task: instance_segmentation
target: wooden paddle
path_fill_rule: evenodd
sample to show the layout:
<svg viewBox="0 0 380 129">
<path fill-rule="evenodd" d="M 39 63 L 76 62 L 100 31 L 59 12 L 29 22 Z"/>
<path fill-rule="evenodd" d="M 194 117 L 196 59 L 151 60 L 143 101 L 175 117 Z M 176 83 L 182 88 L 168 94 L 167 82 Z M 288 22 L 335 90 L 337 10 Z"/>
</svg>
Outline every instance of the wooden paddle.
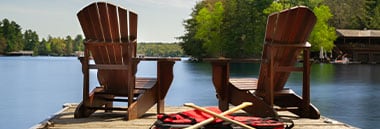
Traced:
<svg viewBox="0 0 380 129">
<path fill-rule="evenodd" d="M 201 127 L 215 120 L 215 117 L 219 118 L 223 120 L 228 121 L 243 127 L 249 129 L 254 129 L 254 128 L 247 125 L 243 123 L 236 121 L 224 116 L 225 115 L 227 115 L 237 111 L 248 106 L 250 106 L 253 104 L 250 102 L 243 102 L 243 103 L 222 113 L 220 114 L 215 113 L 206 109 L 202 107 L 200 107 L 192 103 L 185 103 L 184 106 L 191 107 L 198 110 L 202 111 L 206 113 L 215 116 L 212 118 L 210 118 L 201 122 L 186 128 L 184 129 L 196 129 Z"/>
</svg>

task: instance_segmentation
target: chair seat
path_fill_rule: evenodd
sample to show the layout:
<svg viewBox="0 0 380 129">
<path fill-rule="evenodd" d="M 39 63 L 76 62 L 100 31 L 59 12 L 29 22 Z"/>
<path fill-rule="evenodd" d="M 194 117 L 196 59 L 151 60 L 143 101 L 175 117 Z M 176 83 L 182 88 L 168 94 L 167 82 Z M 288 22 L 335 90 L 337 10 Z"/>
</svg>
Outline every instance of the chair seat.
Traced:
<svg viewBox="0 0 380 129">
<path fill-rule="evenodd" d="M 136 78 L 136 82 L 135 89 L 143 89 L 141 90 L 146 89 L 150 89 L 156 84 L 157 80 L 156 78 Z"/>
<path fill-rule="evenodd" d="M 157 80 L 156 78 L 136 78 L 134 94 L 135 97 L 139 95 L 140 94 L 144 93 L 144 91 L 151 89 L 156 84 Z M 128 94 L 121 91 L 118 91 L 106 90 L 102 87 L 97 87 L 96 90 L 94 90 L 96 94 L 111 94 L 117 96 L 128 96 Z"/>
<path fill-rule="evenodd" d="M 258 79 L 256 78 L 230 78 L 230 83 L 240 90 L 255 90 L 257 89 L 257 85 Z"/>
</svg>

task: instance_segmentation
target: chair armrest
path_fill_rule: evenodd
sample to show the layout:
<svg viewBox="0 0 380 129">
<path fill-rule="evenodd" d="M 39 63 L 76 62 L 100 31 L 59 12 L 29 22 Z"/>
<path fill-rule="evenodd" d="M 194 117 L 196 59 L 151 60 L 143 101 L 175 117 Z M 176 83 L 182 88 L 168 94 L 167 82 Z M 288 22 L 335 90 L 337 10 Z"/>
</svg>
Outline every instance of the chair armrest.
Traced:
<svg viewBox="0 0 380 129">
<path fill-rule="evenodd" d="M 173 75 L 173 67 L 176 61 L 180 61 L 181 60 L 180 58 L 164 57 L 144 57 L 142 58 L 134 58 L 134 60 L 143 61 L 157 61 L 157 86 L 157 100 L 162 104 L 164 103 L 164 99 L 170 86 L 174 76 Z M 164 106 L 162 105 L 161 105 L 162 107 Z"/>
</svg>

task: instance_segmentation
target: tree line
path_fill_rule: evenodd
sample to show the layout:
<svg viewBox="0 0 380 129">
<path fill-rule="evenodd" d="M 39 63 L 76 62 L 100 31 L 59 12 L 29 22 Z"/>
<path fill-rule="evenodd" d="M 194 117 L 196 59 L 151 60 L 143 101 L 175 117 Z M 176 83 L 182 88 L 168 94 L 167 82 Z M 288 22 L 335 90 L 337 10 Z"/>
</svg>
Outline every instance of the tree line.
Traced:
<svg viewBox="0 0 380 129">
<path fill-rule="evenodd" d="M 0 23 L 0 55 L 7 54 L 8 52 L 27 51 L 33 51 L 33 55 L 37 56 L 38 55 L 66 56 L 74 56 L 76 51 L 84 51 L 84 46 L 83 41 L 84 39 L 82 35 L 78 35 L 75 37 L 67 36 L 63 38 L 61 37 L 55 37 L 49 36 L 40 40 L 38 34 L 34 31 L 29 29 L 22 32 L 20 25 L 13 21 L 9 21 L 8 19 L 3 19 Z M 153 56 L 174 57 L 178 57 L 185 56 L 183 51 L 181 47 L 178 43 L 138 43 L 137 48 L 137 53 L 146 56 Z"/>
<path fill-rule="evenodd" d="M 35 31 L 28 29 L 23 32 L 21 27 L 14 21 L 10 21 L 5 18 L 0 23 L 0 54 L 5 54 L 9 52 L 15 52 L 24 50 L 25 51 L 33 51 L 33 55 L 51 55 L 60 56 L 73 55 L 75 51 L 83 51 L 84 46 L 83 43 L 83 35 L 77 35 L 76 37 L 66 36 L 65 38 L 48 36 L 48 39 L 43 38 L 40 42 L 38 34 Z"/>
<path fill-rule="evenodd" d="M 328 51 L 332 50 L 334 46 L 334 42 L 337 37 L 336 35 L 335 28 L 344 29 L 380 29 L 380 0 L 277 0 L 273 1 L 261 0 L 202 0 L 195 5 L 189 19 L 184 20 L 183 24 L 186 31 L 184 35 L 177 38 L 181 40 L 181 45 L 185 53 L 196 58 L 213 57 L 218 57 L 220 56 L 234 58 L 257 57 L 261 57 L 262 46 L 265 32 L 266 21 L 269 14 L 285 9 L 296 6 L 301 5 L 309 7 L 314 12 L 317 17 L 317 22 L 308 40 L 312 45 L 312 52 L 319 51 L 321 47 Z"/>
<path fill-rule="evenodd" d="M 183 50 L 179 44 L 177 43 L 138 43 L 137 46 L 137 50 L 136 50 L 138 54 L 143 54 L 144 56 L 159 57 L 181 57 L 185 56 Z"/>
</svg>

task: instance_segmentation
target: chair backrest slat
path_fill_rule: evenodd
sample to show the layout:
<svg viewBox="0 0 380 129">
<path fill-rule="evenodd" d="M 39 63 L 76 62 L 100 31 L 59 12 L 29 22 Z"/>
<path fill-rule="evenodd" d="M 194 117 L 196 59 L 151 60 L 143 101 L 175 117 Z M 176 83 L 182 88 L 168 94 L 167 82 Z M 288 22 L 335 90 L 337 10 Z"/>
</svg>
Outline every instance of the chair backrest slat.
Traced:
<svg viewBox="0 0 380 129">
<path fill-rule="evenodd" d="M 89 6 L 88 12 L 90 19 L 91 24 L 90 25 L 92 29 L 95 36 L 94 38 L 98 41 L 102 41 L 104 40 L 103 35 L 103 33 L 101 29 L 100 17 L 99 18 L 97 6 Z"/>
<path fill-rule="evenodd" d="M 314 15 L 309 9 L 305 8 L 300 7 L 302 8 L 297 8 L 291 11 L 285 11 L 277 13 L 271 14 L 268 18 L 268 20 L 266 30 L 265 41 L 268 43 L 292 43 L 294 44 L 305 43 L 310 33 L 299 33 L 302 32 L 311 32 L 315 23 L 316 19 L 315 15 Z M 315 21 L 313 22 L 303 22 L 305 21 Z M 305 11 L 308 10 L 310 11 Z"/>
<path fill-rule="evenodd" d="M 83 31 L 86 38 L 91 39 L 95 39 L 96 36 L 91 24 L 92 24 L 89 14 L 88 15 L 89 11 L 87 10 L 82 10 L 81 12 L 77 14 L 79 21 Z"/>
<path fill-rule="evenodd" d="M 128 28 L 129 30 L 128 24 L 120 24 L 120 36 L 119 40 L 121 40 L 122 42 L 126 42 L 130 41 L 128 39 Z M 127 10 L 123 9 L 119 7 L 118 9 L 119 17 L 119 22 L 122 23 L 128 23 L 128 15 Z"/>
<path fill-rule="evenodd" d="M 110 35 L 112 39 L 113 42 L 120 42 L 119 37 L 120 39 L 119 30 L 121 26 L 119 25 L 118 18 L 119 17 L 118 14 L 117 7 L 113 5 L 108 5 L 109 17 L 110 25 L 109 23 L 110 31 L 111 34 Z M 122 24 L 121 22 L 120 24 Z"/>
<path fill-rule="evenodd" d="M 111 34 L 111 30 L 110 32 L 111 26 L 110 28 L 110 23 L 109 19 L 111 18 L 110 15 L 111 15 L 113 11 L 112 10 L 108 10 L 110 9 L 108 5 L 108 8 L 106 3 L 99 3 L 97 4 L 98 14 L 100 25 L 99 27 L 101 31 L 100 33 L 102 34 L 103 41 L 111 42 L 112 41 Z"/>
<path fill-rule="evenodd" d="M 138 23 L 137 18 L 137 14 L 131 11 L 129 13 L 129 20 L 130 36 L 130 41 L 132 41 L 136 39 L 137 39 L 137 21 Z"/>
</svg>

